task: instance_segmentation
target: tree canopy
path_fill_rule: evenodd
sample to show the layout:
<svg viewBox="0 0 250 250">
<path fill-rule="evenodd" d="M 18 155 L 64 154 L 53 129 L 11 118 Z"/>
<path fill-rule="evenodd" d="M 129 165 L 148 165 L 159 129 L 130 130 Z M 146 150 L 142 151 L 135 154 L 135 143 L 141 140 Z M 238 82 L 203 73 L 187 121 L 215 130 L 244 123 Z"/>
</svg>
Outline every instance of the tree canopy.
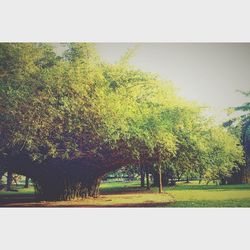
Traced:
<svg viewBox="0 0 250 250">
<path fill-rule="evenodd" d="M 179 96 L 171 82 L 165 80 L 154 74 L 137 69 L 128 64 L 129 52 L 116 65 L 103 62 L 93 44 L 85 43 L 77 43 L 69 44 L 63 55 L 59 57 L 54 51 L 53 46 L 48 44 L 12 44 L 0 44 L 0 141 L 1 164 L 10 168 L 15 172 L 20 173 L 32 178 L 36 184 L 37 192 L 45 199 L 68 199 L 78 196 L 97 195 L 100 178 L 106 173 L 120 168 L 124 166 L 142 164 L 162 166 L 172 164 L 175 169 L 188 169 L 197 171 L 203 175 L 217 177 L 221 175 L 229 175 L 232 170 L 242 158 L 242 149 L 236 136 L 229 133 L 221 126 L 217 125 L 203 114 L 203 109 L 197 104 L 190 102 Z M 49 189 L 54 189 L 54 194 L 48 195 Z M 52 182 L 56 177 L 58 182 Z"/>
</svg>

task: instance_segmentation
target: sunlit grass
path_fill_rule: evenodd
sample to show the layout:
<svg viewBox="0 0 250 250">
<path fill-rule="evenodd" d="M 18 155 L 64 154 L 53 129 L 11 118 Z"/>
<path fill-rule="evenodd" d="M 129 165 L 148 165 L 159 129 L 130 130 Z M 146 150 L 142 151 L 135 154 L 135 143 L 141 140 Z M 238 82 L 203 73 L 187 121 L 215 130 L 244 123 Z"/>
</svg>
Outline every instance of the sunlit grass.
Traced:
<svg viewBox="0 0 250 250">
<path fill-rule="evenodd" d="M 4 195 L 18 196 L 22 194 L 30 194 L 30 195 L 34 194 L 34 190 L 33 186 L 28 187 L 30 188 L 25 188 L 18 186 L 14 189 L 16 189 L 16 191 L 8 191 L 8 192 L 5 190 L 1 190 L 0 193 L 0 198 L 1 200 L 1 196 Z"/>
<path fill-rule="evenodd" d="M 173 201 L 173 199 L 170 195 L 166 194 L 144 193 L 134 193 L 132 194 L 119 194 L 105 195 L 101 195 L 97 198 L 90 198 L 82 200 L 65 201 L 51 202 L 41 202 L 40 205 L 45 206 L 54 206 L 58 207 L 73 206 L 96 207 L 153 207 L 151 206 L 164 207 Z"/>
<path fill-rule="evenodd" d="M 174 207 L 250 207 L 250 184 L 230 185 L 223 185 L 219 186 L 212 183 L 208 185 L 200 184 L 200 186 L 197 182 L 193 182 L 189 184 L 183 183 L 179 183 L 176 187 L 167 189 L 168 193 L 173 196 L 176 202 L 168 205 Z"/>
</svg>

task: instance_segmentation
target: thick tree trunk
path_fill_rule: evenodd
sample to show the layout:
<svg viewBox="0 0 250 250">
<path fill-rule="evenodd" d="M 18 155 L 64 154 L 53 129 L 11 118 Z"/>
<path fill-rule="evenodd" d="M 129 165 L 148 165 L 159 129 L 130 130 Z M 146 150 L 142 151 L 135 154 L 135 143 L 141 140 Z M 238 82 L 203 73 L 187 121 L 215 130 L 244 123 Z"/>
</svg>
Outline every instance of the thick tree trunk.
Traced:
<svg viewBox="0 0 250 250">
<path fill-rule="evenodd" d="M 141 187 L 145 187 L 145 170 L 143 166 L 140 167 L 141 182 Z"/>
<path fill-rule="evenodd" d="M 87 160 L 83 161 L 82 159 L 78 160 L 69 160 L 69 161 L 57 159 L 50 160 L 41 164 L 35 163 L 26 158 L 16 158 L 12 157 L 7 161 L 9 173 L 15 173 L 27 176 L 32 179 L 33 184 L 34 182 L 35 193 L 39 201 L 40 200 L 67 200 L 90 197 L 97 197 L 99 193 L 99 187 L 102 176 L 108 172 L 106 168 L 97 166 Z"/>
<path fill-rule="evenodd" d="M 51 179 L 40 181 L 34 181 L 34 184 L 37 198 L 40 200 L 69 200 L 86 198 L 91 197 L 96 198 L 99 194 L 99 189 L 101 178 L 97 178 L 89 179 L 69 177 L 65 177 L 64 179 L 57 179 L 55 180 Z"/>
<path fill-rule="evenodd" d="M 13 172 L 9 170 L 7 174 L 7 178 L 6 191 L 11 191 L 11 187 L 12 181 L 13 177 L 12 179 L 13 173 Z"/>
<path fill-rule="evenodd" d="M 29 186 L 29 177 L 26 177 L 25 179 L 25 183 L 24 188 L 28 188 Z"/>
<path fill-rule="evenodd" d="M 40 200 L 67 200 L 91 197 L 97 197 L 99 193 L 99 188 L 102 177 L 109 172 L 118 169 L 121 165 L 111 165 L 107 163 L 104 165 L 100 159 L 92 158 L 80 158 L 67 160 L 57 159 L 49 159 L 41 164 L 39 163 L 35 163 L 27 157 L 9 157 L 5 162 L 8 167 L 8 170 L 21 175 L 28 176 L 34 184 L 36 196 Z"/>
<path fill-rule="evenodd" d="M 162 193 L 163 191 L 162 180 L 162 176 L 161 167 L 160 165 L 158 169 L 159 175 L 159 193 Z"/>
<path fill-rule="evenodd" d="M 105 173 L 103 172 L 103 168 L 86 165 L 82 166 L 77 164 L 71 165 L 73 163 L 69 162 L 68 164 L 54 165 L 46 165 L 42 172 L 31 181 L 33 181 L 38 199 L 43 200 L 68 200 L 86 198 L 91 197 L 96 198 L 99 194 L 99 188 L 102 178 Z"/>
</svg>

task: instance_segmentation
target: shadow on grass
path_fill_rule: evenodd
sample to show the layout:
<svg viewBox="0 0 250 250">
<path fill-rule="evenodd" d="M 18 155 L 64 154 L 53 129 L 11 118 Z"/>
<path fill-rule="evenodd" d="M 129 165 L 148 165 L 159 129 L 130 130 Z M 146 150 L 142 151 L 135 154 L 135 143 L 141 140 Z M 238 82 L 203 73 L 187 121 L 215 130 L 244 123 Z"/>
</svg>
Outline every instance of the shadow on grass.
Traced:
<svg viewBox="0 0 250 250">
<path fill-rule="evenodd" d="M 148 203 L 124 203 L 109 205 L 87 205 L 65 206 L 57 206 L 60 207 L 82 207 L 105 208 L 109 208 L 113 207 L 120 208 L 137 208 L 141 207 L 145 208 L 154 207 L 164 207 L 169 206 L 167 205 L 171 203 L 169 202 L 150 202 Z"/>
<path fill-rule="evenodd" d="M 30 203 L 37 202 L 37 200 L 34 195 L 35 194 L 20 194 L 16 193 L 18 194 L 12 194 L 8 195 L 8 194 L 1 195 L 0 200 L 0 207 L 3 206 L 8 205 L 6 204 L 23 203 L 21 204 L 27 203 L 28 206 Z"/>
<path fill-rule="evenodd" d="M 92 204 L 90 205 L 86 204 L 82 205 L 75 204 L 69 205 L 53 205 L 41 203 L 36 203 L 32 202 L 30 203 L 11 203 L 3 204 L 3 207 L 10 207 L 8 208 L 15 207 L 31 207 L 29 208 L 35 207 L 52 208 L 50 207 L 57 208 L 63 208 L 67 207 L 84 208 L 110 208 L 114 207 L 119 208 L 137 208 L 141 207 L 145 208 L 154 207 L 166 207 L 172 202 L 168 202 L 146 203 L 124 203 L 109 205 L 96 205 Z"/>
<path fill-rule="evenodd" d="M 106 187 L 100 188 L 100 193 L 105 195 L 106 194 L 117 194 L 134 193 L 143 193 L 141 192 L 145 193 L 146 192 L 145 188 L 143 188 L 136 186 L 131 187 L 125 186 L 123 187 Z M 149 191 L 150 193 L 150 190 Z"/>
</svg>

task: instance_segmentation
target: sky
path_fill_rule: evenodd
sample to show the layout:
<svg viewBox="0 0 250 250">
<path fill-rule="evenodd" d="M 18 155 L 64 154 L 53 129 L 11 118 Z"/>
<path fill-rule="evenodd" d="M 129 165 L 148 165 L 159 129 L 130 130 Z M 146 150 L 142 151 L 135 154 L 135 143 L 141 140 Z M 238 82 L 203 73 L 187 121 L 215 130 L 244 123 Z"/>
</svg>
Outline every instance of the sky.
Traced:
<svg viewBox="0 0 250 250">
<path fill-rule="evenodd" d="M 143 70 L 159 74 L 163 78 L 172 81 L 179 90 L 180 95 L 190 100 L 196 101 L 200 103 L 212 107 L 211 111 L 219 120 L 225 118 L 225 109 L 229 107 L 234 107 L 242 104 L 246 102 L 247 98 L 236 90 L 250 91 L 250 43 L 141 43 L 130 63 L 135 66 Z M 122 54 L 126 52 L 128 48 L 135 46 L 135 44 L 125 43 L 100 43 L 96 46 L 104 60 L 111 62 L 118 61 Z"/>
<path fill-rule="evenodd" d="M 189 100 L 196 101 L 201 104 L 211 106 L 210 112 L 215 116 L 217 120 L 221 121 L 226 119 L 226 114 L 225 109 L 229 107 L 234 107 L 242 104 L 246 102 L 247 98 L 236 90 L 250 91 L 250 43 L 140 43 L 134 56 L 130 61 L 131 64 L 140 69 L 150 72 L 156 73 L 165 79 L 172 81 L 179 91 L 179 94 Z M 96 46 L 102 58 L 111 63 L 118 61 L 121 56 L 130 48 L 136 45 L 132 43 L 97 43 Z"/>
</svg>

